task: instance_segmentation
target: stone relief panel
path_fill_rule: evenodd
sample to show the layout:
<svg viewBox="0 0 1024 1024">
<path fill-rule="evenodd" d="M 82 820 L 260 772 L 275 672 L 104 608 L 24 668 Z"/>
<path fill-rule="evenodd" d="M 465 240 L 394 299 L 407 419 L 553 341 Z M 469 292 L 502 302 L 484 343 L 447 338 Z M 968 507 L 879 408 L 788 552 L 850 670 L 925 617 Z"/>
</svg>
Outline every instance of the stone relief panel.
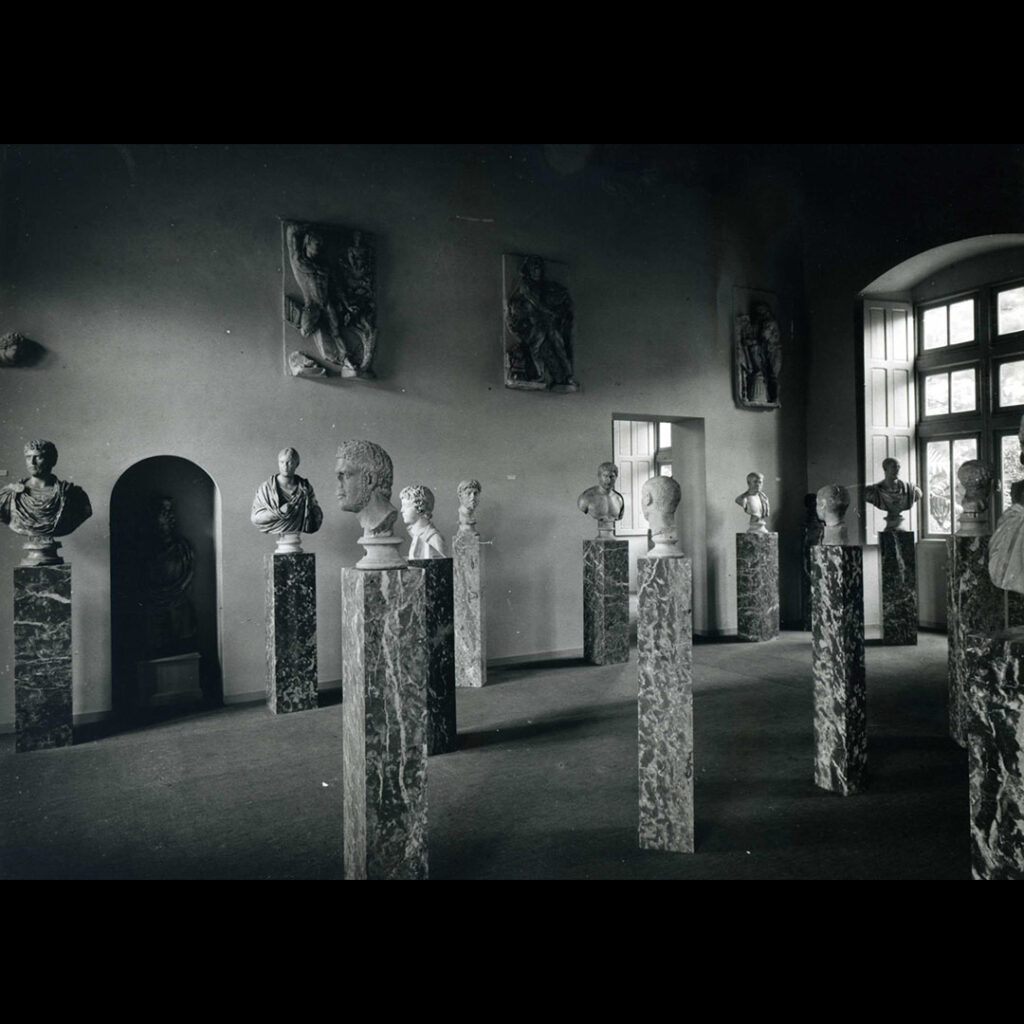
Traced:
<svg viewBox="0 0 1024 1024">
<path fill-rule="evenodd" d="M 567 265 L 532 255 L 503 254 L 503 338 L 505 386 L 513 389 L 573 392 L 580 390 L 574 375 L 574 307 L 567 285 Z"/>
<path fill-rule="evenodd" d="M 302 221 L 283 220 L 284 312 L 284 352 L 287 370 L 292 376 L 322 378 L 374 378 L 372 366 L 377 340 L 375 249 L 374 237 L 364 231 Z"/>
<path fill-rule="evenodd" d="M 783 311 L 779 298 L 772 293 L 738 288 L 734 292 L 734 382 L 735 400 L 740 407 L 762 409 L 780 408 L 780 378 L 783 366 L 783 346 L 792 340 L 793 332 L 792 321 Z"/>
</svg>

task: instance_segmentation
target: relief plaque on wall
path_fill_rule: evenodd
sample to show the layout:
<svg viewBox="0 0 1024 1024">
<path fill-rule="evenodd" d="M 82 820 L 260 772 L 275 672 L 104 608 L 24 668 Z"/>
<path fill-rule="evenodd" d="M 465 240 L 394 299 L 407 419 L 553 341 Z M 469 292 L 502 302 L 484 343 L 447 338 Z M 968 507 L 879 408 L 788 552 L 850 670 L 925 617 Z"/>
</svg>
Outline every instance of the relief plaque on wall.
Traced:
<svg viewBox="0 0 1024 1024">
<path fill-rule="evenodd" d="M 503 259 L 503 338 L 505 386 L 513 389 L 575 392 L 580 388 L 574 377 L 574 318 L 573 303 L 566 284 L 567 265 L 532 255 L 504 254 Z"/>
<path fill-rule="evenodd" d="M 784 315 L 778 297 L 768 292 L 736 288 L 734 292 L 734 381 L 735 399 L 739 407 L 769 409 L 780 408 L 780 378 L 783 362 L 783 344 L 792 340 L 792 321 Z"/>
<path fill-rule="evenodd" d="M 374 378 L 372 364 L 377 339 L 374 237 L 363 231 L 301 221 L 283 220 L 284 274 L 284 351 L 287 370 L 292 376 L 327 378 Z"/>
</svg>

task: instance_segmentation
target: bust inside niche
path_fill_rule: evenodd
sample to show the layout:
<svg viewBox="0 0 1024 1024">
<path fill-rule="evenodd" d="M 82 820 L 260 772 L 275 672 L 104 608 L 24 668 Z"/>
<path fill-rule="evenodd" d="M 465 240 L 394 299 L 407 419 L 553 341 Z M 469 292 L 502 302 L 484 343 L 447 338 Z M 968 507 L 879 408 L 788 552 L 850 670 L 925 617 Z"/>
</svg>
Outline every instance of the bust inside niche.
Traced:
<svg viewBox="0 0 1024 1024">
<path fill-rule="evenodd" d="M 850 499 L 848 490 L 841 485 L 835 484 L 821 487 L 817 493 L 816 509 L 818 518 L 824 521 L 822 544 L 842 546 L 848 544 L 847 529 L 844 518 L 849 506 Z"/>
</svg>

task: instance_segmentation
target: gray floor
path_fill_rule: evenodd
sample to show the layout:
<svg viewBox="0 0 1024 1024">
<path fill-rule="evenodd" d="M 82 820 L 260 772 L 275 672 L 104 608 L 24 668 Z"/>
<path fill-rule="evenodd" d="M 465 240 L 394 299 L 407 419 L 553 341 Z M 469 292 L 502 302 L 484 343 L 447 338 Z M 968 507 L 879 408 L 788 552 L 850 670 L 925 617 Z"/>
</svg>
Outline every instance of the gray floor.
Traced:
<svg viewBox="0 0 1024 1024">
<path fill-rule="evenodd" d="M 967 758 L 946 735 L 946 637 L 923 632 L 918 648 L 867 647 L 870 788 L 846 799 L 814 787 L 810 635 L 791 631 L 768 643 L 708 642 L 695 644 L 696 853 L 671 855 L 637 849 L 636 651 L 627 665 L 594 668 L 574 659 L 492 670 L 486 688 L 458 691 L 459 751 L 429 759 L 430 876 L 434 879 L 882 879 L 969 878 Z M 337 705 L 277 718 L 259 704 L 208 711 L 57 750 L 15 755 L 13 736 L 0 737 L 0 878 L 338 878 L 342 877 L 341 706 Z"/>
</svg>

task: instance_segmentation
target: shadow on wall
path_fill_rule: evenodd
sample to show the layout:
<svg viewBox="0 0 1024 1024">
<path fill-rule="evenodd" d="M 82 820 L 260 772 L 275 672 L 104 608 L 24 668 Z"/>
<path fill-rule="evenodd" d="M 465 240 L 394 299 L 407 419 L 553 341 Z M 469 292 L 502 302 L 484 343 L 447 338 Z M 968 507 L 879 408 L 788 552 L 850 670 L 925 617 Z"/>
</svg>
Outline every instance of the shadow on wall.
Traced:
<svg viewBox="0 0 1024 1024">
<path fill-rule="evenodd" d="M 112 685 L 113 711 L 121 719 L 144 715 L 160 708 L 222 704 L 223 691 L 218 639 L 218 579 L 220 571 L 216 541 L 218 507 L 215 482 L 202 468 L 186 459 L 174 456 L 157 456 L 137 462 L 122 475 L 113 488 L 110 502 Z"/>
</svg>

